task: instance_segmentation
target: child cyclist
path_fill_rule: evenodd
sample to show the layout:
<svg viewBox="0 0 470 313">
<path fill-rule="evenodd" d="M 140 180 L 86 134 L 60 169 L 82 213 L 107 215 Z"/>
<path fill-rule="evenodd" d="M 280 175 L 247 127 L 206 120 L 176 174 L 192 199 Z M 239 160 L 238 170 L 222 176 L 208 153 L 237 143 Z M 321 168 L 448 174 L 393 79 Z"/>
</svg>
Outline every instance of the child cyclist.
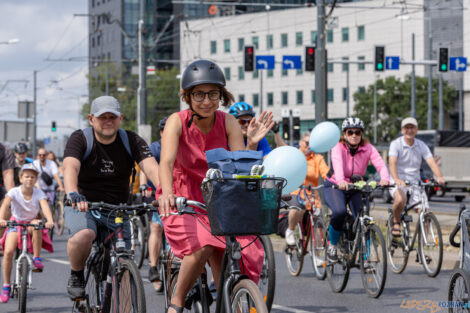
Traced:
<svg viewBox="0 0 470 313">
<path fill-rule="evenodd" d="M 38 179 L 39 170 L 32 164 L 24 164 L 21 169 L 19 174 L 21 185 L 12 189 L 8 192 L 0 209 L 0 227 L 5 227 L 8 222 L 4 219 L 10 215 L 10 204 L 11 206 L 11 216 L 10 220 L 20 223 L 39 223 L 38 216 L 40 208 L 47 221 L 45 226 L 49 229 L 53 227 L 53 221 L 51 211 L 48 204 L 46 195 L 39 189 L 34 187 Z M 5 303 L 9 300 L 11 288 L 10 281 L 10 277 L 12 266 L 12 261 L 16 248 L 20 246 L 21 239 L 19 231 L 16 226 L 13 228 L 8 228 L 0 242 L 4 249 L 4 257 L 2 262 L 3 276 L 4 283 L 0 297 L 1 302 Z M 29 228 L 29 235 L 32 235 L 32 248 L 34 255 L 33 263 L 35 271 L 42 271 L 44 266 L 41 260 L 40 255 L 41 247 L 43 247 L 43 234 L 42 230 L 36 230 Z M 44 246 L 47 249 L 52 252 L 52 247 L 49 240 Z M 31 250 L 31 244 L 28 242 L 28 250 Z M 44 238 L 46 242 L 49 239 Z"/>
</svg>

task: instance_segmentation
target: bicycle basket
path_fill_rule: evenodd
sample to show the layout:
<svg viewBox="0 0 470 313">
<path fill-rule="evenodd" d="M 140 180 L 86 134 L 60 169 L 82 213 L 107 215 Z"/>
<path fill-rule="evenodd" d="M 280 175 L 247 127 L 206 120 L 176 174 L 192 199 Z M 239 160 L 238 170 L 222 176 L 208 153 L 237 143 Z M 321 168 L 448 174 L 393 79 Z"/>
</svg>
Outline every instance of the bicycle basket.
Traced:
<svg viewBox="0 0 470 313">
<path fill-rule="evenodd" d="M 281 193 L 285 183 L 285 179 L 281 178 L 244 178 L 240 179 L 230 178 L 217 178 L 204 181 L 201 187 L 206 205 L 212 234 L 217 236 L 228 235 L 238 236 L 241 235 L 260 235 L 276 233 L 278 225 L 278 217 L 280 205 Z"/>
</svg>

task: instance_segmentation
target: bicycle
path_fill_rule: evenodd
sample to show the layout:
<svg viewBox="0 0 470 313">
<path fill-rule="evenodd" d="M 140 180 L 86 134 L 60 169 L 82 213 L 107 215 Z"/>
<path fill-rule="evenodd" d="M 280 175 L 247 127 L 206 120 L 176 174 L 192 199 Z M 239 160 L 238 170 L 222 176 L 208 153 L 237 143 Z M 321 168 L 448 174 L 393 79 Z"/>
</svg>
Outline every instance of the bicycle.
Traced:
<svg viewBox="0 0 470 313">
<path fill-rule="evenodd" d="M 41 230 L 45 228 L 45 225 L 41 223 L 37 224 L 23 223 L 19 223 L 12 221 L 7 222 L 7 227 L 17 227 L 21 229 L 22 247 L 16 260 L 15 273 L 16 273 L 15 280 L 12 285 L 11 294 L 11 298 L 17 297 L 19 301 L 18 304 L 18 309 L 20 313 L 26 312 L 27 290 L 32 288 L 32 273 L 34 267 L 32 259 L 27 250 L 28 235 L 28 231 L 27 227 L 32 227 L 36 230 Z"/>
<path fill-rule="evenodd" d="M 133 258 L 136 264 L 139 269 L 141 268 L 147 255 L 147 242 L 148 238 L 146 236 L 146 231 L 143 224 L 140 216 L 132 216 L 130 220 L 131 245 L 131 249 L 133 252 L 134 257 Z"/>
<path fill-rule="evenodd" d="M 54 230 L 56 235 L 61 236 L 63 233 L 65 228 L 64 209 L 65 192 L 63 191 L 56 191 L 55 202 L 53 207 L 52 210 L 54 225 Z"/>
<path fill-rule="evenodd" d="M 276 271 L 275 259 L 273 246 L 269 236 L 264 235 L 260 235 L 258 238 L 262 245 L 264 253 L 263 264 L 258 284 L 258 288 L 259 288 L 265 300 L 268 311 L 271 311 L 275 293 Z"/>
<path fill-rule="evenodd" d="M 100 243 L 94 242 L 85 267 L 85 297 L 74 301 L 72 312 L 97 313 L 137 312 L 146 313 L 146 306 L 143 282 L 139 271 L 134 261 L 132 252 L 126 249 L 123 231 L 124 217 L 157 210 L 152 205 L 144 203 L 133 205 L 122 204 L 116 205 L 100 202 L 88 203 L 89 209 L 95 217 L 99 217 L 102 212 L 114 217 L 116 230 L 112 232 Z"/>
<path fill-rule="evenodd" d="M 332 262 L 327 259 L 326 266 L 327 278 L 332 291 L 338 293 L 344 290 L 348 281 L 350 270 L 352 267 L 360 268 L 362 281 L 364 288 L 370 297 L 377 298 L 382 294 L 385 285 L 387 269 L 385 241 L 381 231 L 370 215 L 370 195 L 376 188 L 380 188 L 375 181 L 367 183 L 361 181 L 349 185 L 348 190 L 353 190 L 362 194 L 362 209 L 359 215 L 355 220 L 349 212 L 348 212 L 343 225 L 343 231 L 340 237 L 337 245 L 338 257 L 338 261 Z M 339 188 L 336 184 L 332 188 Z"/>
<path fill-rule="evenodd" d="M 315 207 L 315 200 L 313 191 L 323 188 L 323 185 L 315 187 L 302 185 L 297 196 L 297 200 L 302 204 L 308 201 L 312 206 L 312 210 L 307 210 L 303 220 L 298 223 L 294 231 L 296 241 L 295 245 L 291 246 L 287 245 L 285 250 L 287 267 L 291 276 L 298 276 L 301 272 L 303 266 L 304 256 L 308 253 L 311 259 L 314 272 L 317 279 L 324 280 L 326 276 L 325 264 L 326 256 L 326 245 L 327 241 L 326 232 L 326 224 L 322 215 L 322 209 Z M 293 206 L 289 207 L 286 202 L 284 208 L 302 211 L 304 209 Z M 282 200 L 290 201 L 289 196 L 285 195 Z M 301 199 L 300 195 L 303 191 L 305 202 Z M 312 192 L 309 198 L 307 190 Z"/>
<path fill-rule="evenodd" d="M 410 205 L 408 201 L 400 216 L 400 237 L 394 237 L 392 234 L 393 222 L 393 211 L 389 207 L 389 218 L 387 222 L 387 252 L 391 267 L 393 272 L 398 274 L 403 272 L 407 265 L 409 254 L 416 249 L 417 255 L 417 262 L 422 264 L 426 273 L 430 277 L 434 277 L 438 275 L 442 264 L 443 254 L 443 245 L 442 234 L 440 226 L 436 216 L 429 210 L 429 205 L 426 196 L 425 188 L 429 186 L 435 186 L 434 182 L 425 183 L 421 182 L 417 183 L 407 183 L 407 186 L 411 186 L 420 190 L 420 201 Z M 413 222 L 413 218 L 409 213 L 413 209 L 422 204 L 422 207 L 419 213 L 414 235 L 412 237 L 410 224 Z M 418 238 L 418 248 L 415 247 L 415 242 Z"/>
</svg>

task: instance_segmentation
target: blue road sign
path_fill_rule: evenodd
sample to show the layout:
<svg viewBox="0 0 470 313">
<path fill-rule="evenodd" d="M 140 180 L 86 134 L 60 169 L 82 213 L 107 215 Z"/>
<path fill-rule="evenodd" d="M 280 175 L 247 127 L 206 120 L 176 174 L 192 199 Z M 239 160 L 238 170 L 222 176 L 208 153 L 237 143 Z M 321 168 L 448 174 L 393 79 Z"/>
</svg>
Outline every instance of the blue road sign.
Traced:
<svg viewBox="0 0 470 313">
<path fill-rule="evenodd" d="M 256 58 L 256 69 L 274 69 L 275 65 L 275 57 L 272 55 L 257 55 Z"/>
<path fill-rule="evenodd" d="M 465 57 L 451 57 L 449 58 L 450 64 L 450 70 L 453 71 L 466 71 L 467 65 L 467 58 Z"/>
<path fill-rule="evenodd" d="M 283 65 L 283 70 L 294 69 L 301 69 L 302 67 L 301 56 L 299 55 L 284 55 L 283 58 L 282 67 Z"/>
<path fill-rule="evenodd" d="M 50 144 L 51 140 L 51 138 L 47 137 L 44 139 L 44 144 Z"/>
<path fill-rule="evenodd" d="M 387 71 L 388 70 L 399 70 L 400 60 L 399 61 L 399 56 L 387 56 L 385 59 L 385 63 Z"/>
</svg>

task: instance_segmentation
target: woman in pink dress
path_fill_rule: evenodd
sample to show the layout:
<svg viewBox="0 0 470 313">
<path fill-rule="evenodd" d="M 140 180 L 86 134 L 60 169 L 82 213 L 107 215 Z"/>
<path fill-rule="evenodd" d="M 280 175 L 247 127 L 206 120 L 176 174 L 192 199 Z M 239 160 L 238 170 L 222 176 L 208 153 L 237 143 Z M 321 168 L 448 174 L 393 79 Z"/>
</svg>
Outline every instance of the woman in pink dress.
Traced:
<svg viewBox="0 0 470 313">
<path fill-rule="evenodd" d="M 245 146 L 240 126 L 234 117 L 218 110 L 220 104 L 227 106 L 234 100 L 232 94 L 225 89 L 225 77 L 219 66 L 208 60 L 200 60 L 192 63 L 184 71 L 181 82 L 182 86 L 181 96 L 190 108 L 171 115 L 167 121 L 162 138 L 162 151 L 159 171 L 161 186 L 157 192 L 166 237 L 172 248 L 175 255 L 182 258 L 176 289 L 168 312 L 177 313 L 182 312 L 186 295 L 193 285 L 208 261 L 210 265 L 217 288 L 225 242 L 224 237 L 215 237 L 210 234 L 208 219 L 206 215 L 182 215 L 168 215 L 175 207 L 175 197 L 182 196 L 192 200 L 203 202 L 201 183 L 208 169 L 205 151 L 217 148 L 223 148 L 233 150 L 256 150 L 258 142 L 264 137 L 273 125 L 272 113 L 263 112 L 257 120 L 253 119 L 249 124 L 247 145 Z M 237 237 L 242 247 L 248 246 L 242 250 L 243 264 L 242 269 L 254 282 L 258 281 L 263 259 L 263 250 L 259 241 L 250 244 L 255 238 L 251 236 Z"/>
</svg>

